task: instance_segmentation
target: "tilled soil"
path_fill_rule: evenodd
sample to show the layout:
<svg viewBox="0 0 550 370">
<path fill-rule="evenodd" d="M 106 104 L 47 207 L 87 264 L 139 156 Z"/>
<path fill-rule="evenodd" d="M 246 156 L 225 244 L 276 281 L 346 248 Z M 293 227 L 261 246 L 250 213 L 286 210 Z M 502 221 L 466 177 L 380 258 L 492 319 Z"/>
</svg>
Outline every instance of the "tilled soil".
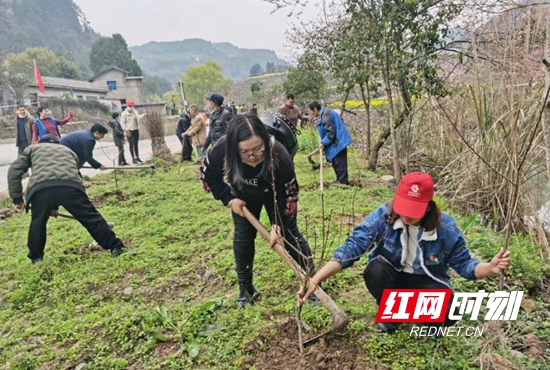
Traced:
<svg viewBox="0 0 550 370">
<path fill-rule="evenodd" d="M 111 192 L 107 192 L 101 195 L 92 198 L 92 202 L 96 207 L 100 207 L 108 198 L 115 195 L 118 201 L 123 201 L 128 200 L 129 197 L 123 194 L 121 191 L 117 190 L 118 191 Z"/>
<path fill-rule="evenodd" d="M 256 340 L 247 346 L 247 354 L 241 368 L 246 369 L 253 366 L 258 370 L 266 369 L 275 370 L 289 369 L 294 370 L 307 370 L 340 369 L 345 370 L 366 369 L 373 368 L 365 362 L 364 351 L 345 334 L 333 334 L 305 347 L 304 353 L 300 353 L 298 343 L 298 330 L 295 320 L 286 320 L 274 326 L 277 334 L 273 335 L 273 329 L 268 330 Z M 309 337 L 305 333 L 304 341 Z"/>
</svg>

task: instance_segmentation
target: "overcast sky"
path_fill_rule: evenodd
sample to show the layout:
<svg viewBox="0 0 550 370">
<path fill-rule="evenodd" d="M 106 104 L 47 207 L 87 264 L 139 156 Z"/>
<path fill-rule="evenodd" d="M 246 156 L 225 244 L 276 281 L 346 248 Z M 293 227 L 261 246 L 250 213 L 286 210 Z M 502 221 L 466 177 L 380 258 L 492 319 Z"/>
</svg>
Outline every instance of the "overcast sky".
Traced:
<svg viewBox="0 0 550 370">
<path fill-rule="evenodd" d="M 261 0 L 74 0 L 82 9 L 95 31 L 107 36 L 116 33 L 121 33 L 130 46 L 139 45 L 152 41 L 172 41 L 193 38 L 200 38 L 215 42 L 229 42 L 237 46 L 247 48 L 263 48 L 275 50 L 279 56 L 289 58 L 285 31 L 295 21 L 287 17 L 288 11 L 283 9 L 271 14 L 273 6 Z M 311 18 L 315 13 L 315 8 L 305 10 L 303 18 Z"/>
</svg>

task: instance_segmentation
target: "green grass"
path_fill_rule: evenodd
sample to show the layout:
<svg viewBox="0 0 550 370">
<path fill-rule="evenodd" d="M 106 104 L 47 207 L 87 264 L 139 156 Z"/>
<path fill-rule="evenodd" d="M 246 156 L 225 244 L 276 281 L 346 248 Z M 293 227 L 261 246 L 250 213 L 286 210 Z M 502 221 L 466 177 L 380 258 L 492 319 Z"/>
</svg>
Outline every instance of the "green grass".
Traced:
<svg viewBox="0 0 550 370">
<path fill-rule="evenodd" d="M 178 175 L 177 168 L 157 170 L 153 176 L 146 172 L 119 175 L 119 185 L 127 200 L 119 202 L 114 195 L 107 197 L 99 209 L 105 218 L 116 223 L 115 230 L 131 250 L 114 260 L 107 252 L 87 246 L 92 239 L 76 221 L 50 219 L 45 261 L 33 266 L 26 257 L 26 236 L 30 215 L 22 215 L 9 219 L 0 229 L 0 364 L 0 369 L 63 369 L 85 363 L 85 369 L 134 369 L 239 368 L 247 351 L 247 344 L 260 341 L 260 334 L 279 320 L 295 315 L 294 293 L 298 286 L 293 274 L 258 237 L 255 265 L 255 282 L 263 297 L 258 305 L 242 310 L 234 308 L 237 290 L 231 245 L 232 225 L 229 211 L 202 190 L 195 165 L 183 165 L 183 175 Z M 325 288 L 351 317 L 347 338 L 360 346 L 366 362 L 385 368 L 398 369 L 429 368 L 456 369 L 476 368 L 481 348 L 479 339 L 445 338 L 438 342 L 428 338 L 409 338 L 407 330 L 392 336 L 379 334 L 372 325 L 377 308 L 361 282 L 365 260 L 326 283 Z M 528 357 L 522 360 L 512 359 L 509 348 L 522 348 L 522 335 L 533 333 L 547 342 L 550 338 L 548 297 L 540 288 L 542 283 L 548 284 L 547 263 L 540 258 L 537 245 L 527 237 L 514 237 L 512 248 L 515 257 L 508 283 L 509 288 L 526 288 L 539 309 L 532 313 L 520 312 L 520 319 L 509 332 L 509 343 L 495 349 L 527 370 L 547 366 Z M 364 187 L 329 186 L 324 195 L 326 224 L 332 212 L 327 257 L 345 238 L 350 227 L 392 196 L 392 190 L 378 181 L 379 174 L 363 170 L 353 158 L 350 162 L 352 178 L 361 182 Z M 302 190 L 299 209 L 301 231 L 306 234 L 318 260 L 321 254 L 321 199 L 317 189 L 318 171 L 313 173 L 304 154 L 300 153 L 296 160 Z M 502 243 L 502 236 L 475 224 L 467 234 L 473 253 L 485 259 L 493 255 Z M 330 318 L 325 310 L 307 306 L 303 313 L 303 319 L 316 329 L 326 326 Z M 91 198 L 116 190 L 110 174 L 93 179 L 88 191 Z M 469 282 L 457 277 L 453 282 L 458 290 L 496 289 L 496 282 Z M 325 181 L 335 180 L 332 169 L 326 166 Z M 310 150 L 305 143 L 312 134 L 303 134 L 304 153 Z M 351 220 L 352 204 L 355 220 Z"/>
</svg>

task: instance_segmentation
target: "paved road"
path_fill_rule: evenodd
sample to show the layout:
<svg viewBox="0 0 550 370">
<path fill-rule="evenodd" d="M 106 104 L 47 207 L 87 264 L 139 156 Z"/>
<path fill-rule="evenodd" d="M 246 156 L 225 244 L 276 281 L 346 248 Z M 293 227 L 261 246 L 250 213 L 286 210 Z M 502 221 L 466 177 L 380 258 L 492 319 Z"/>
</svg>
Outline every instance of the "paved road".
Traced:
<svg viewBox="0 0 550 370">
<path fill-rule="evenodd" d="M 13 143 L 6 144 L 2 143 L 0 146 L 0 197 L 7 196 L 7 174 L 9 166 L 17 157 L 17 149 Z M 111 167 L 118 154 L 118 150 L 112 142 L 105 142 L 99 141 L 96 145 L 94 152 L 94 156 L 99 162 Z M 151 139 L 140 140 L 139 147 L 141 159 L 145 161 L 152 158 Z M 166 137 L 166 142 L 173 154 L 181 151 L 181 145 L 175 135 Z M 103 171 L 91 169 L 82 169 L 81 172 L 85 175 L 93 176 Z M 127 160 L 131 163 L 131 157 L 129 152 L 128 143 L 125 146 L 125 155 Z"/>
</svg>

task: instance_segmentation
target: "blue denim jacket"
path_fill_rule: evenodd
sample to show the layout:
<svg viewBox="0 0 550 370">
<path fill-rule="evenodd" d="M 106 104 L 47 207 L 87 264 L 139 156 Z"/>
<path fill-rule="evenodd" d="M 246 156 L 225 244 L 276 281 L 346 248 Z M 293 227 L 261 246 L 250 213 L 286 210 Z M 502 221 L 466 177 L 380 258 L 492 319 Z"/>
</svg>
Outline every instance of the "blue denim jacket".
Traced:
<svg viewBox="0 0 550 370">
<path fill-rule="evenodd" d="M 471 256 L 465 244 L 465 240 L 452 217 L 443 213 L 441 225 L 432 232 L 426 232 L 421 228 L 419 234 L 419 248 L 421 253 L 417 253 L 417 259 L 413 266 L 413 273 L 427 275 L 451 288 L 450 277 L 448 271 L 450 266 L 466 279 L 475 279 L 475 269 L 479 262 Z M 366 217 L 364 221 L 354 229 L 353 233 L 349 236 L 343 245 L 334 252 L 333 259 L 341 264 L 343 269 L 352 266 L 364 253 L 369 252 L 369 264 L 374 258 L 386 260 L 398 271 L 402 271 L 403 267 L 401 263 L 403 249 L 401 241 L 401 234 L 405 225 L 399 219 L 392 225 L 386 224 L 389 213 L 387 206 L 383 205 Z"/>
</svg>

